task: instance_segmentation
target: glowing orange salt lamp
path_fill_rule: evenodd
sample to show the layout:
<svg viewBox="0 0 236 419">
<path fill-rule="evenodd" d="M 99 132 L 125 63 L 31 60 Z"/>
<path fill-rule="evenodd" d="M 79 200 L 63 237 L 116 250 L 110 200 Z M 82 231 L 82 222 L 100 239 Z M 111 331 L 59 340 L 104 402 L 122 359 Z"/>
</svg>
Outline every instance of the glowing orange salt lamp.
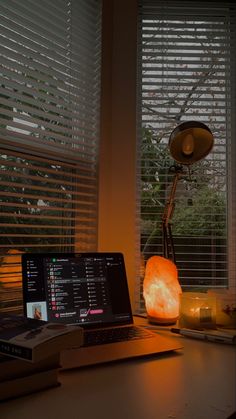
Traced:
<svg viewBox="0 0 236 419">
<path fill-rule="evenodd" d="M 143 293 L 148 317 L 150 322 L 161 324 L 174 324 L 178 318 L 179 314 L 179 297 L 182 292 L 178 279 L 178 272 L 175 264 L 170 260 L 160 256 L 153 256 L 147 260 L 143 285 Z"/>
</svg>

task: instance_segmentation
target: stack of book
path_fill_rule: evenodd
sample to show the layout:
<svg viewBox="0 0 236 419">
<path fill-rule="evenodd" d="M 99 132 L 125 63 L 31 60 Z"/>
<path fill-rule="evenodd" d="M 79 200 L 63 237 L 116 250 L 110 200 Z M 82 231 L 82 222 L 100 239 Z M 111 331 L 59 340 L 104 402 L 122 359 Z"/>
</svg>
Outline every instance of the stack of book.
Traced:
<svg viewBox="0 0 236 419">
<path fill-rule="evenodd" d="M 35 392 L 40 390 L 60 385 L 58 380 L 59 356 L 58 354 L 36 363 L 32 363 L 25 361 L 4 356 L 0 356 L 0 401 L 1 401 Z"/>
<path fill-rule="evenodd" d="M 53 323 L 31 319 L 27 319 L 22 316 L 0 316 L 0 401 L 6 400 L 60 385 L 58 378 L 58 373 L 60 366 L 60 351 L 69 348 L 81 346 L 83 342 L 83 330 L 78 326 L 73 326 Z"/>
</svg>

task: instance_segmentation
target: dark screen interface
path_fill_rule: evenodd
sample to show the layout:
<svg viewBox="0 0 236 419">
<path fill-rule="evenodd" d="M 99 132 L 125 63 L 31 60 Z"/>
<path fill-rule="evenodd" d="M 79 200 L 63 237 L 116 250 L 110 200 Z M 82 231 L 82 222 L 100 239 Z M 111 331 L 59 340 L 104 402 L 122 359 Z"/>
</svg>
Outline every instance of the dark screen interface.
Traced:
<svg viewBox="0 0 236 419">
<path fill-rule="evenodd" d="M 74 255 L 65 256 L 53 255 L 42 256 L 36 255 L 26 255 L 23 264 L 24 298 L 26 302 L 26 313 L 27 317 L 36 318 L 49 321 L 54 321 L 72 324 L 73 323 L 88 325 L 99 323 L 124 322 L 130 319 L 131 315 L 131 311 L 124 264 L 122 255 L 118 254 L 111 256 L 100 255 L 94 256 L 79 254 L 78 256 Z"/>
</svg>

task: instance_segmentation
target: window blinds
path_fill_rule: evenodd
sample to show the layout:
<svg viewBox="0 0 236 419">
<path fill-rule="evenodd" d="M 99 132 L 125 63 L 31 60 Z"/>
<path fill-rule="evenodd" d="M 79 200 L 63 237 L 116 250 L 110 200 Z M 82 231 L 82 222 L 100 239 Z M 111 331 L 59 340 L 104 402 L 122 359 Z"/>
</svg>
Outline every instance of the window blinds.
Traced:
<svg viewBox="0 0 236 419">
<path fill-rule="evenodd" d="M 96 250 L 97 240 L 97 167 L 99 139 L 100 64 L 101 34 L 101 5 L 99 1 L 93 0 L 66 1 L 62 0 L 26 0 L 22 2 L 18 0 L 8 0 L 0 3 L 0 20 L 1 54 L 0 71 L 1 75 L 0 90 L 0 208 L 1 219 L 0 246 L 0 286 L 2 311 L 21 305 L 21 296 L 20 253 L 27 251 L 71 251 Z"/>
<path fill-rule="evenodd" d="M 1 105 L 0 133 L 4 144 L 42 152 L 61 157 L 68 157 L 74 160 L 82 158 L 92 160 L 96 143 L 97 125 L 97 117 L 99 101 L 99 71 L 100 61 L 99 48 L 100 40 L 98 3 L 94 1 L 45 1 L 27 0 L 23 2 L 16 0 L 1 2 Z"/>
<path fill-rule="evenodd" d="M 144 261 L 153 254 L 162 254 L 161 219 L 173 180 L 173 173 L 170 168 L 175 163 L 171 158 L 168 148 L 168 142 L 171 131 L 181 122 L 191 120 L 201 121 L 207 125 L 213 133 L 215 142 L 213 150 L 205 159 L 191 167 L 191 174 L 185 173 L 177 187 L 173 220 L 173 231 L 177 263 L 181 285 L 185 288 L 202 288 L 227 286 L 228 275 L 227 254 L 228 227 L 230 222 L 227 218 L 227 201 L 231 199 L 228 193 L 230 146 L 233 140 L 235 85 L 233 81 L 235 76 L 235 55 L 233 50 L 235 43 L 235 8 L 231 3 L 209 2 L 190 2 L 141 0 L 139 5 L 139 119 L 140 137 L 138 159 L 139 176 L 138 183 L 139 196 L 138 201 L 138 216 L 141 220 L 140 243 L 140 251 Z"/>
</svg>

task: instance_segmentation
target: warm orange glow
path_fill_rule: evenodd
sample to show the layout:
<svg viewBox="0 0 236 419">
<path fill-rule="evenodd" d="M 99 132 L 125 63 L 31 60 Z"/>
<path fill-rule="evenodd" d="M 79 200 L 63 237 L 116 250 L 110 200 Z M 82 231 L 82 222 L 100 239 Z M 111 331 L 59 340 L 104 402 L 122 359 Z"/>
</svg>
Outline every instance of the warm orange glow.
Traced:
<svg viewBox="0 0 236 419">
<path fill-rule="evenodd" d="M 175 323 L 179 315 L 179 297 L 182 292 L 178 279 L 178 274 L 176 266 L 172 261 L 160 256 L 152 256 L 147 262 L 145 272 L 145 276 L 143 284 L 143 292 L 147 313 L 150 321 L 162 324 L 170 324 Z"/>
<path fill-rule="evenodd" d="M 203 292 L 185 292 L 181 295 L 180 302 L 180 307 L 179 326 L 182 327 L 194 329 L 211 328 L 215 328 L 216 318 L 216 302 L 215 297 Z"/>
<path fill-rule="evenodd" d="M 15 287 L 17 281 L 19 286 L 21 285 L 22 278 L 21 267 L 21 256 L 22 252 L 19 251 L 14 249 L 12 249 L 7 252 L 8 254 L 3 257 L 1 261 L 0 268 L 0 283 L 1 285 L 2 283 L 5 288 L 11 287 Z"/>
</svg>

